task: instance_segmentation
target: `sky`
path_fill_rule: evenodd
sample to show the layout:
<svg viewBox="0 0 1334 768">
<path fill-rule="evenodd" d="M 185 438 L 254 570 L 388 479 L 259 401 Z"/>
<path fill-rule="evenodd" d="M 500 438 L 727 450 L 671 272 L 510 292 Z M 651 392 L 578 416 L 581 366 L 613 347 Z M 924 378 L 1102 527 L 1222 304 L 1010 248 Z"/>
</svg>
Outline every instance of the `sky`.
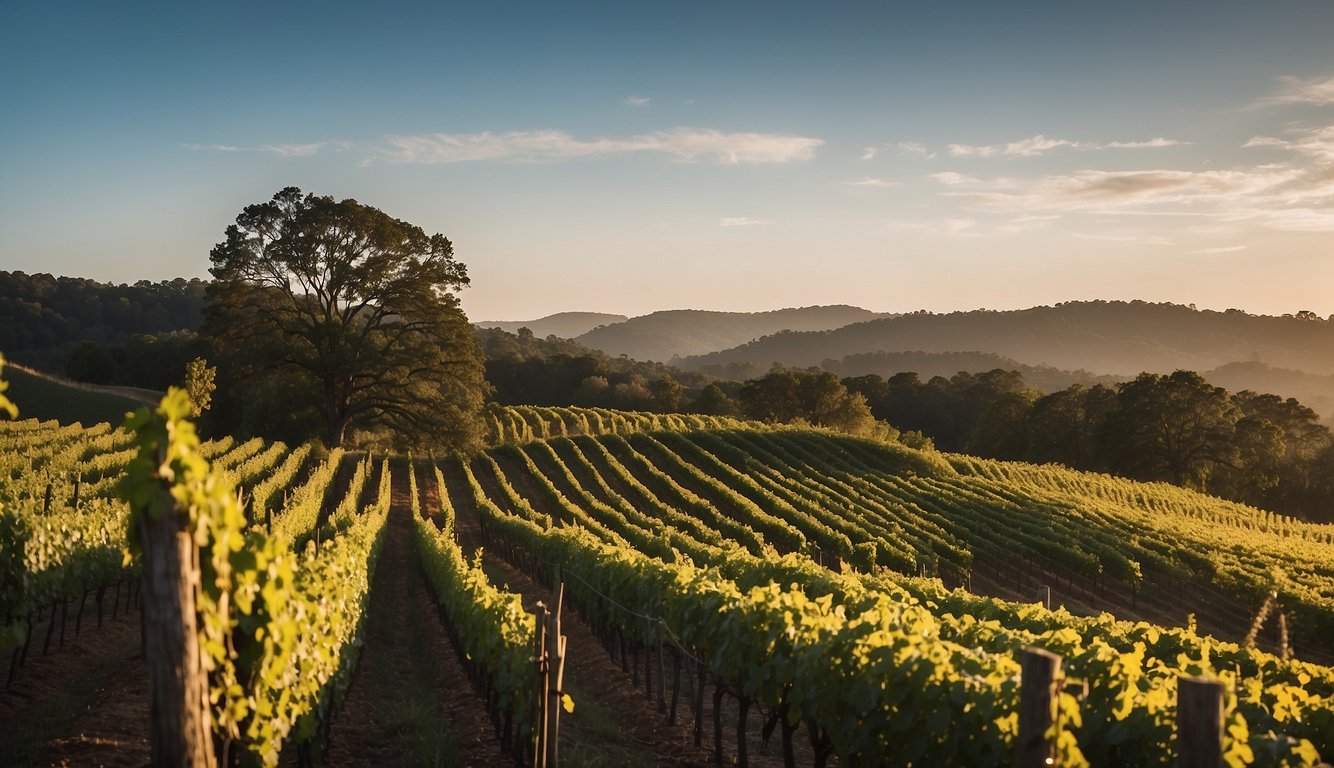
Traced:
<svg viewBox="0 0 1334 768">
<path fill-rule="evenodd" d="M 472 280 L 461 300 L 473 320 L 525 320 L 568 309 L 638 315 L 675 308 L 753 311 L 819 304 L 852 304 L 880 311 L 1007 309 L 1086 299 L 1144 299 L 1271 314 L 1334 309 L 1334 4 L 1320 0 L 1256 2 L 732 2 L 124 3 L 5 0 L 0 18 L 0 268 L 126 282 L 207 276 L 210 250 L 244 206 L 266 200 L 283 187 L 359 201 L 451 239 Z"/>
</svg>

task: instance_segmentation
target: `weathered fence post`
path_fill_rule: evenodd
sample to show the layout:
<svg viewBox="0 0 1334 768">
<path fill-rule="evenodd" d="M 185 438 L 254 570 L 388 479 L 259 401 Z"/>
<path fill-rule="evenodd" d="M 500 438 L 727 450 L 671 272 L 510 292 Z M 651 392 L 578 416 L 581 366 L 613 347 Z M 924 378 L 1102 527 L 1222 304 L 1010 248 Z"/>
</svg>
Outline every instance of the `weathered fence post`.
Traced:
<svg viewBox="0 0 1334 768">
<path fill-rule="evenodd" d="M 1060 687 L 1061 657 L 1045 650 L 1025 646 L 1021 651 L 1021 684 L 1018 739 L 1016 749 L 1016 768 L 1044 768 L 1051 765 L 1053 744 L 1047 740 L 1047 733 L 1053 723 Z"/>
<path fill-rule="evenodd" d="M 1196 677 L 1186 678 L 1179 679 L 1177 722 L 1178 765 L 1182 768 L 1220 768 L 1222 764 L 1223 733 L 1222 724 L 1223 716 L 1224 684 L 1218 680 Z"/>
<path fill-rule="evenodd" d="M 548 701 L 546 705 L 546 768 L 558 768 L 558 750 L 559 716 L 563 703 L 563 683 L 564 663 L 567 639 L 561 632 L 561 613 L 563 605 L 564 584 L 558 581 L 554 588 L 555 607 L 548 618 L 549 626 L 546 639 L 547 643 L 548 671 Z"/>
<path fill-rule="evenodd" d="M 546 635 L 549 614 L 545 604 L 539 601 L 535 606 L 534 613 L 536 617 L 535 634 L 535 676 L 533 714 L 533 768 L 544 768 L 546 764 L 547 718 L 547 709 L 549 705 L 548 686 L 549 680 Z"/>
<path fill-rule="evenodd" d="M 152 755 L 152 764 L 162 766 L 213 766 L 214 760 L 207 682 L 199 640 L 195 596 L 201 582 L 199 551 L 192 535 L 185 528 L 186 517 L 182 509 L 168 508 L 155 517 L 151 509 L 139 510 L 139 534 L 143 549 L 142 568 L 144 659 L 148 669 Z"/>
</svg>

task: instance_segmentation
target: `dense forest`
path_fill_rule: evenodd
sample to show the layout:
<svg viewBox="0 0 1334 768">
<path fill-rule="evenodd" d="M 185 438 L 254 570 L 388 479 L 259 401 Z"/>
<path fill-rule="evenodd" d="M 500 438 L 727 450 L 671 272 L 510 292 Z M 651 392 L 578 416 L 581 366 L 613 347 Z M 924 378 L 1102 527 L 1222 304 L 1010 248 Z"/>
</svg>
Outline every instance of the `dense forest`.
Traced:
<svg viewBox="0 0 1334 768">
<path fill-rule="evenodd" d="M 178 279 L 159 282 L 140 281 L 132 285 L 102 283 L 89 279 L 0 271 L 0 347 L 11 360 L 95 384 L 122 384 L 160 389 L 179 381 L 186 363 L 201 352 L 193 333 L 202 322 L 207 281 Z"/>
<path fill-rule="evenodd" d="M 993 458 L 1060 463 L 1073 468 L 1108 472 L 1140 480 L 1167 482 L 1309 519 L 1329 520 L 1334 496 L 1334 454 L 1330 432 L 1314 411 L 1295 400 L 1244 390 L 1232 393 L 1189 371 L 1159 374 L 1146 373 L 1113 387 L 1076 385 L 1044 396 L 1015 371 L 996 370 L 979 374 L 964 373 L 922 381 L 915 373 L 902 373 L 887 379 L 874 375 L 844 379 L 846 387 L 864 396 L 873 414 L 903 429 L 918 430 L 933 439 L 938 448 Z"/>
</svg>

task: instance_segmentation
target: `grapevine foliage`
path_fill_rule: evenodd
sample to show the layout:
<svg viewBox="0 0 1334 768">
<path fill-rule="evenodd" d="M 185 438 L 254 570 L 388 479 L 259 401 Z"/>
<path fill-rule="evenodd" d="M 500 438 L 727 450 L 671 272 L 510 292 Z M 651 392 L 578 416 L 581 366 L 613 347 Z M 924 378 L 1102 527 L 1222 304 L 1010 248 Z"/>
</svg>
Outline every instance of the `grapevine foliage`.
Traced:
<svg viewBox="0 0 1334 768">
<path fill-rule="evenodd" d="M 118 488 L 130 505 L 128 542 L 134 552 L 137 515 L 181 514 L 201 553 L 202 585 L 196 600 L 217 738 L 238 748 L 236 757 L 245 764 L 276 765 L 285 739 L 310 740 L 316 735 L 316 726 L 348 684 L 369 583 L 388 509 L 390 477 L 387 464 L 382 468 L 378 500 L 371 510 L 347 510 L 341 533 L 317 554 L 311 546 L 301 553 L 291 552 L 284 537 L 271 537 L 255 529 L 247 530 L 244 511 L 226 474 L 214 472 L 200 454 L 198 437 L 187 418 L 192 406 L 184 390 L 171 389 L 156 410 L 141 409 L 126 421 L 138 450 Z"/>
</svg>

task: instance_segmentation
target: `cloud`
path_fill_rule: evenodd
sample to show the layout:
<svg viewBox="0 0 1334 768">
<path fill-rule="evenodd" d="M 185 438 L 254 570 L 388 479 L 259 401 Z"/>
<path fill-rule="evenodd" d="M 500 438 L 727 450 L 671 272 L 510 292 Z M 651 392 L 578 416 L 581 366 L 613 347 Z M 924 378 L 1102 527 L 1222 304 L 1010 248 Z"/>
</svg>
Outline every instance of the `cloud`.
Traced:
<svg viewBox="0 0 1334 768">
<path fill-rule="evenodd" d="M 926 145 L 920 142 L 907 141 L 884 145 L 871 145 L 863 148 L 863 153 L 859 159 L 864 160 L 869 160 L 873 159 L 886 149 L 896 149 L 900 155 L 911 155 L 930 159 L 936 157 L 935 153 L 931 152 Z"/>
<path fill-rule="evenodd" d="M 632 95 L 624 100 L 623 104 L 630 106 L 634 106 L 638 107 L 642 106 L 646 106 L 650 104 L 652 100 L 651 98 Z"/>
<path fill-rule="evenodd" d="M 1311 129 L 1294 129 L 1287 132 L 1293 137 L 1289 139 L 1261 136 L 1253 137 L 1244 144 L 1242 148 L 1271 147 L 1289 150 L 1316 160 L 1334 164 L 1334 125 Z"/>
<path fill-rule="evenodd" d="M 1113 141 L 1089 147 L 1095 149 L 1129 149 L 1160 148 L 1173 146 L 1188 145 L 1193 142 L 1170 139 L 1160 137 L 1156 137 L 1146 141 Z"/>
<path fill-rule="evenodd" d="M 973 239 L 1001 237 L 1019 235 L 1043 229 L 1062 219 L 1060 214 L 1050 214 L 1034 215 L 1026 214 L 1015 217 L 975 216 L 951 216 L 910 219 L 890 219 L 884 223 L 891 231 L 917 233 L 926 235 Z"/>
<path fill-rule="evenodd" d="M 549 130 L 498 133 L 456 134 L 439 133 L 407 136 L 389 136 L 377 153 L 378 160 L 391 163 L 436 164 L 489 160 L 536 162 L 644 152 L 664 153 L 683 161 L 703 161 L 727 165 L 781 163 L 812 159 L 816 148 L 825 143 L 820 139 L 780 134 L 752 133 L 727 133 L 715 130 L 683 127 L 625 138 L 578 139 L 563 131 Z"/>
<path fill-rule="evenodd" d="M 1183 216 L 1232 221 L 1250 221 L 1273 229 L 1317 232 L 1334 231 L 1334 164 L 1303 162 L 1296 163 L 1273 163 L 1227 170 L 1196 171 L 1165 169 L 1130 171 L 1087 170 L 1025 179 L 1013 177 L 981 178 L 947 171 L 928 176 L 940 185 L 939 196 L 955 199 L 970 210 L 1026 215 L 1080 213 L 1102 215 Z"/>
<path fill-rule="evenodd" d="M 932 157 L 934 156 L 925 145 L 919 142 L 907 141 L 902 142 L 898 142 L 897 146 L 901 153 L 926 157 Z"/>
<path fill-rule="evenodd" d="M 314 155 L 324 147 L 325 143 L 309 143 L 307 144 L 296 144 L 266 145 L 260 148 L 261 151 L 271 152 L 283 157 L 305 157 Z"/>
<path fill-rule="evenodd" d="M 1187 254 L 1198 255 L 1208 255 L 1230 253 L 1245 250 L 1249 247 L 1246 245 L 1236 245 L 1232 246 L 1209 247 L 1188 251 Z"/>
<path fill-rule="evenodd" d="M 1058 147 L 1076 146 L 1075 142 L 1048 138 L 1042 135 L 1002 145 L 970 145 L 950 144 L 947 148 L 950 155 L 957 157 L 990 157 L 999 155 L 1018 156 L 1036 156 Z"/>
<path fill-rule="evenodd" d="M 1256 101 L 1254 106 L 1297 104 L 1308 104 L 1322 106 L 1334 104 L 1334 75 L 1300 78 L 1292 76 L 1283 76 L 1278 78 L 1278 86 L 1273 93 Z"/>
<path fill-rule="evenodd" d="M 1150 206 L 1161 208 L 1166 203 L 1191 204 L 1207 200 L 1220 201 L 1232 196 L 1255 195 L 1292 181 L 1299 176 L 1299 172 L 1285 166 L 1272 166 L 1248 170 L 1196 171 L 1166 170 L 1124 171 L 1085 170 L 1063 175 L 1050 175 L 1028 180 L 1010 178 L 982 179 L 949 172 L 933 175 L 935 179 L 952 189 L 942 194 L 964 199 L 987 208 L 1022 211 L 1028 210 L 1099 211 L 1107 212 Z"/>
<path fill-rule="evenodd" d="M 845 185 L 858 187 L 875 188 L 888 188 L 900 186 L 900 182 L 875 178 L 868 177 L 855 181 L 844 182 Z"/>
<path fill-rule="evenodd" d="M 211 144 L 205 144 L 183 143 L 181 147 L 194 151 L 238 152 L 243 149 L 233 145 Z"/>
<path fill-rule="evenodd" d="M 1053 139 L 1040 134 L 1035 136 L 1004 144 L 980 145 L 951 144 L 946 147 L 952 157 L 992 157 L 997 156 L 1020 157 L 1031 157 L 1040 156 L 1055 149 L 1066 148 L 1081 150 L 1161 148 L 1189 143 L 1160 137 L 1142 141 L 1080 142 L 1063 139 Z"/>
<path fill-rule="evenodd" d="M 972 237 L 982 235 L 975 229 L 978 223 L 975 219 L 962 217 L 944 217 L 942 218 L 903 220 L 899 219 L 893 219 L 886 222 L 886 226 L 892 230 L 922 233 L 926 234 L 963 237 Z"/>
<path fill-rule="evenodd" d="M 766 220 L 758 219 L 747 217 L 726 217 L 719 220 L 719 226 L 726 227 L 738 227 L 759 225 L 772 223 Z"/>
<path fill-rule="evenodd" d="M 1007 234 L 1019 234 L 1043 229 L 1062 217 L 1058 215 L 1023 215 L 999 224 L 995 228 L 998 233 Z"/>
<path fill-rule="evenodd" d="M 237 153 L 256 153 L 271 154 L 281 157 L 311 157 L 327 147 L 341 152 L 352 147 L 349 142 L 331 141 L 321 142 L 294 144 L 267 144 L 255 146 L 241 146 L 218 144 L 199 144 L 187 143 L 179 145 L 193 151 L 203 151 Z"/>
</svg>

